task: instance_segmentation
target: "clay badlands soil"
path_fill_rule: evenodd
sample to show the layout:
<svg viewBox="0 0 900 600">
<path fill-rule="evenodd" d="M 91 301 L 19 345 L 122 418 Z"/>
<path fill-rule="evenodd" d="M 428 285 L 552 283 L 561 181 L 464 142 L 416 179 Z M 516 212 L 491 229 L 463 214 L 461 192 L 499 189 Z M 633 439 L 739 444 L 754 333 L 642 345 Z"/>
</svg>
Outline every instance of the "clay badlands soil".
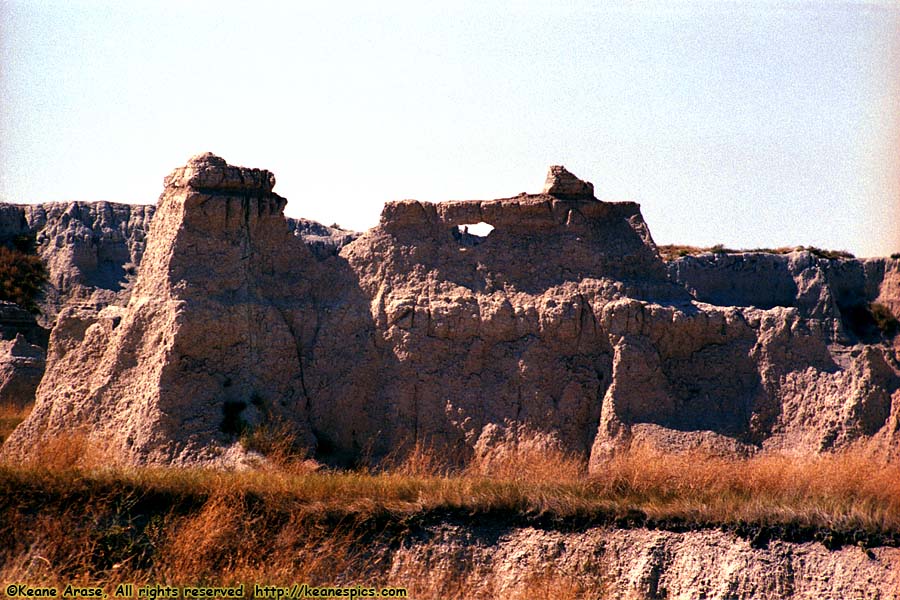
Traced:
<svg viewBox="0 0 900 600">
<path fill-rule="evenodd" d="M 0 207 L 0 234 L 39 255 L 49 271 L 38 322 L 13 305 L 0 306 L 3 338 L 0 492 L 0 580 L 38 585 L 195 584 L 257 584 L 404 587 L 414 598 L 892 598 L 900 594 L 900 439 L 900 372 L 896 315 L 900 312 L 900 260 L 862 259 L 811 249 L 746 252 L 657 248 L 636 204 L 599 202 L 592 185 L 555 166 L 542 192 L 489 201 L 387 203 L 378 226 L 361 234 L 285 217 L 271 172 L 232 166 L 206 153 L 171 173 L 156 208 L 90 203 Z M 495 227 L 487 237 L 472 235 L 467 227 L 482 221 Z"/>
</svg>

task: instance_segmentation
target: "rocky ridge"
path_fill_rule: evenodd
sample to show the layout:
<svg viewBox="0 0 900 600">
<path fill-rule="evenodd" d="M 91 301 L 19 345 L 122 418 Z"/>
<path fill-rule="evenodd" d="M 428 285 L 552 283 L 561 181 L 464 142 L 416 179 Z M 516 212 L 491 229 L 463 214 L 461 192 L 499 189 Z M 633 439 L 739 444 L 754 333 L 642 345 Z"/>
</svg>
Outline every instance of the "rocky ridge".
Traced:
<svg viewBox="0 0 900 600">
<path fill-rule="evenodd" d="M 869 304 L 874 302 L 885 306 L 895 314 L 900 314 L 900 260 L 886 258 L 833 260 L 819 257 L 808 251 L 797 251 L 787 254 L 750 253 L 724 254 L 710 253 L 698 256 L 686 256 L 667 264 L 670 279 L 684 286 L 697 301 L 722 306 L 755 307 L 765 309 L 780 307 L 794 307 L 803 319 L 834 326 L 828 340 L 850 346 L 856 341 L 878 340 L 878 332 L 867 330 L 871 325 L 862 313 Z"/>
<path fill-rule="evenodd" d="M 597 469 L 609 454 L 635 443 L 743 454 L 772 450 L 812 453 L 861 444 L 878 453 L 895 455 L 900 427 L 900 370 L 895 342 L 852 315 L 875 301 L 896 312 L 900 296 L 899 260 L 827 261 L 805 254 L 686 258 L 663 264 L 636 203 L 605 203 L 594 198 L 593 187 L 560 167 L 552 167 L 544 192 L 495 200 L 428 203 L 409 200 L 386 203 L 379 225 L 359 236 L 323 227 L 327 245 L 304 244 L 295 234 L 315 227 L 286 220 L 270 172 L 229 166 L 216 156 L 202 154 L 169 176 L 152 224 L 134 290 L 99 311 L 73 305 L 62 310 L 52 336 L 47 369 L 33 414 L 3 447 L 6 454 L 24 454 L 33 440 L 85 424 L 122 462 L 235 465 L 255 461 L 253 451 L 238 443 L 241 434 L 273 424 L 289 424 L 303 444 L 323 460 L 339 462 L 382 456 L 421 439 L 461 461 L 529 438 L 582 454 Z M 495 230 L 474 244 L 461 237 L 460 226 L 488 222 Z"/>
<path fill-rule="evenodd" d="M 45 365 L 45 350 L 40 346 L 29 342 L 22 333 L 16 333 L 14 339 L 0 339 L 0 405 L 21 409 L 25 407 L 33 400 L 38 386 L 43 376 Z"/>
<path fill-rule="evenodd" d="M 108 202 L 71 202 L 24 205 L 0 203 L 0 244 L 31 247 L 47 267 L 48 279 L 38 303 L 40 312 L 35 316 L 12 304 L 0 302 L 0 337 L 11 341 L 19 332 L 36 348 L 28 350 L 27 365 L 0 351 L 0 404 L 24 405 L 33 401 L 36 388 L 43 374 L 45 353 L 52 328 L 60 311 L 68 307 L 87 313 L 100 311 L 107 306 L 127 304 L 144 251 L 151 221 L 156 209 L 156 205 L 132 205 Z M 304 241 L 319 259 L 332 256 L 358 235 L 354 232 L 325 226 L 310 220 L 286 218 L 289 231 Z M 40 357 L 30 355 L 39 351 Z"/>
<path fill-rule="evenodd" d="M 51 327 L 59 311 L 69 303 L 98 308 L 127 299 L 127 292 L 142 256 L 146 241 L 146 235 L 155 207 L 104 202 L 72 202 L 28 205 L 0 204 L 0 243 L 25 242 L 33 246 L 47 267 L 49 280 L 39 304 L 41 312 L 38 318 L 42 327 Z"/>
<path fill-rule="evenodd" d="M 677 532 L 658 529 L 595 527 L 574 531 L 529 527 L 499 527 L 484 522 L 477 524 L 442 523 L 432 525 L 400 546 L 391 556 L 391 572 L 416 572 L 422 589 L 461 589 L 476 597 L 506 597 L 531 586 L 545 593 L 561 593 L 556 587 L 567 584 L 615 599 L 662 598 L 681 600 L 704 598 L 728 600 L 817 598 L 835 600 L 850 598 L 896 599 L 900 573 L 897 568 L 900 550 L 890 547 L 870 549 L 849 546 L 836 550 L 826 549 L 821 543 L 772 541 L 763 549 L 727 532 L 715 530 Z M 549 576 L 553 584 L 542 587 L 533 583 Z"/>
<path fill-rule="evenodd" d="M 50 328 L 61 309 L 71 304 L 98 310 L 110 304 L 125 304 L 142 258 L 156 205 L 138 205 L 108 202 L 73 201 L 37 204 L 20 204 L 0 203 L 0 244 L 22 240 L 30 241 L 48 269 L 49 281 L 39 302 L 39 323 L 46 328 Z M 356 232 L 326 226 L 307 219 L 286 217 L 288 230 L 306 242 L 317 256 L 324 258 L 337 253 L 340 249 L 358 236 Z"/>
</svg>

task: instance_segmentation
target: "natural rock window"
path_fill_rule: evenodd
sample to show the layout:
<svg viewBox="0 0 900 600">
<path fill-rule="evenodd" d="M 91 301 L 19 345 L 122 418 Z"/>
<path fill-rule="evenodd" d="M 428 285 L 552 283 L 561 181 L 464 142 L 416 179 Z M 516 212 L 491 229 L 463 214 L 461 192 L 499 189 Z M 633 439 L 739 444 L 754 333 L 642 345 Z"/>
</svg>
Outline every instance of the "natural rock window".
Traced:
<svg viewBox="0 0 900 600">
<path fill-rule="evenodd" d="M 483 242 L 495 227 L 485 222 L 477 222 L 479 223 L 458 225 L 452 232 L 455 238 L 464 246 L 475 246 Z"/>
</svg>

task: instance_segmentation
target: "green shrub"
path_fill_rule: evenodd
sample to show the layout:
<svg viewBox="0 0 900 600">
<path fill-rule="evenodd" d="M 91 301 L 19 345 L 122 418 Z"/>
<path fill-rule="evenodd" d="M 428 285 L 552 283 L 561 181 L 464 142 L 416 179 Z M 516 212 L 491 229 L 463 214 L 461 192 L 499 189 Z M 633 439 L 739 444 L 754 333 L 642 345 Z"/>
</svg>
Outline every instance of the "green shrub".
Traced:
<svg viewBox="0 0 900 600">
<path fill-rule="evenodd" d="M 869 308 L 874 321 L 879 330 L 889 337 L 892 337 L 900 332 L 900 323 L 889 308 L 879 303 L 872 303 Z"/>
<path fill-rule="evenodd" d="M 853 254 L 847 251 L 841 250 L 827 250 L 812 246 L 807 247 L 801 247 L 802 250 L 805 250 L 818 257 L 830 260 L 843 259 L 852 259 L 856 257 Z"/>
<path fill-rule="evenodd" d="M 40 312 L 37 302 L 43 286 L 47 279 L 47 270 L 38 256 L 26 254 L 20 250 L 0 246 L 0 300 L 12 302 L 35 314 Z"/>
</svg>

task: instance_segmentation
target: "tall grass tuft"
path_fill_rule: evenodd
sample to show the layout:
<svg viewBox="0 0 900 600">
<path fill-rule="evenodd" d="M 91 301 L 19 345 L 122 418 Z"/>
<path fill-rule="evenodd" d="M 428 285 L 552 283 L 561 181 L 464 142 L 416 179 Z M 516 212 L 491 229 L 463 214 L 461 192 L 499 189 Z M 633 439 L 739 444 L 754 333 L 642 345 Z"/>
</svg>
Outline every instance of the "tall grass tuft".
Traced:
<svg viewBox="0 0 900 600">
<path fill-rule="evenodd" d="M 19 406 L 16 404 L 0 404 L 0 445 L 4 442 L 18 425 L 27 418 L 33 408 L 33 404 L 28 404 L 24 406 Z"/>
<path fill-rule="evenodd" d="M 417 598 L 532 597 L 552 588 L 558 598 L 594 597 L 600 583 L 577 574 L 536 571 L 523 574 L 513 590 L 503 581 L 486 580 L 480 588 L 473 583 L 493 576 L 474 564 L 453 565 L 399 560 L 399 549 L 410 546 L 414 521 L 441 519 L 445 514 L 468 515 L 473 524 L 550 517 L 553 522 L 612 523 L 637 512 L 661 524 L 672 519 L 705 527 L 744 523 L 805 525 L 838 531 L 900 533 L 900 464 L 874 459 L 861 450 L 811 457 L 774 454 L 738 459 L 695 452 L 669 453 L 642 447 L 630 448 L 587 472 L 584 457 L 567 452 L 540 436 L 525 434 L 484 451 L 463 468 L 449 467 L 439 449 L 420 442 L 376 471 L 345 471 L 298 467 L 298 461 L 270 461 L 263 470 L 234 472 L 114 466 L 78 433 L 50 441 L 26 463 L 0 465 L 0 579 L 47 583 L 75 581 L 112 583 L 124 581 L 164 583 L 305 582 L 322 585 L 363 582 L 375 585 L 405 585 L 420 592 Z"/>
</svg>

